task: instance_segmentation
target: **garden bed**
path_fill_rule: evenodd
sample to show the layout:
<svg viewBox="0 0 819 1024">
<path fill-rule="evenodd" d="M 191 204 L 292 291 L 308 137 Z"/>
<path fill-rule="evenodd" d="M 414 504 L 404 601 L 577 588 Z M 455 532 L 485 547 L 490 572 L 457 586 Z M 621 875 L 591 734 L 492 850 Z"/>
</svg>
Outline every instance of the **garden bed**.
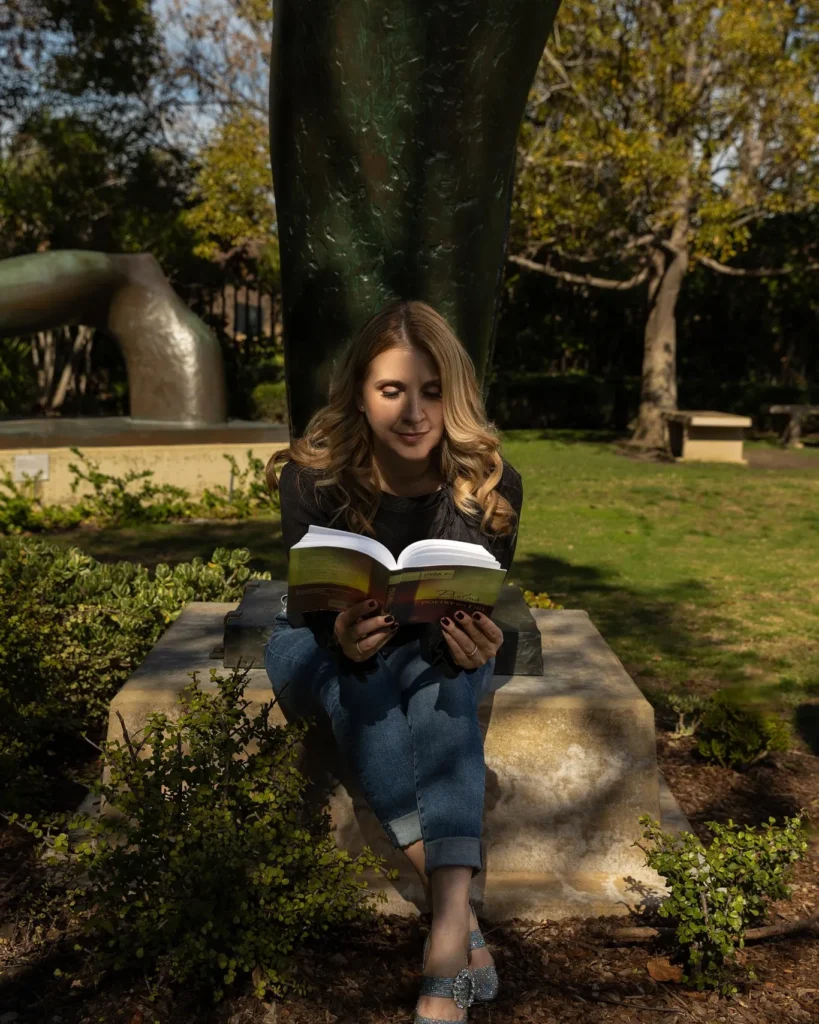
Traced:
<svg viewBox="0 0 819 1024">
<path fill-rule="evenodd" d="M 813 1024 L 819 1017 L 819 940 L 810 933 L 748 946 L 744 955 L 759 977 L 731 1000 L 689 991 L 679 984 L 652 980 L 648 965 L 667 955 L 660 944 L 618 946 L 599 937 L 611 920 L 572 920 L 542 926 L 519 920 L 485 932 L 497 958 L 503 985 L 500 999 L 490 1007 L 473 1006 L 469 1019 L 481 1024 L 570 1022 L 682 1021 Z M 18 1014 L 16 1024 L 95 1024 L 102 1021 L 118 1024 L 270 1024 L 274 1021 L 290 1024 L 407 1024 L 418 988 L 425 922 L 390 917 L 369 928 L 353 927 L 341 937 L 331 937 L 306 949 L 300 959 L 304 978 L 316 986 L 317 994 L 266 1006 L 251 996 L 234 998 L 213 1009 L 186 993 L 161 992 L 154 1007 L 148 1002 L 145 984 L 139 972 L 98 979 L 91 963 L 83 964 L 76 954 L 62 948 L 58 931 L 43 954 L 30 961 L 24 943 L 5 947 L 0 1006 Z M 694 754 L 692 741 L 659 735 L 660 767 L 698 835 L 705 838 L 704 822 L 714 819 L 761 823 L 771 814 L 779 819 L 804 807 L 815 818 L 818 802 L 819 757 L 796 750 L 762 762 L 744 774 L 702 763 Z M 774 906 L 771 921 L 802 917 L 819 904 L 819 845 L 814 837 L 808 856 L 794 870 L 793 900 Z M 7 828 L 0 836 L 0 886 L 25 861 L 28 837 L 12 835 Z M 54 976 L 55 969 L 80 971 L 71 983 Z M 15 909 L 8 905 L 2 934 L 8 934 Z"/>
</svg>

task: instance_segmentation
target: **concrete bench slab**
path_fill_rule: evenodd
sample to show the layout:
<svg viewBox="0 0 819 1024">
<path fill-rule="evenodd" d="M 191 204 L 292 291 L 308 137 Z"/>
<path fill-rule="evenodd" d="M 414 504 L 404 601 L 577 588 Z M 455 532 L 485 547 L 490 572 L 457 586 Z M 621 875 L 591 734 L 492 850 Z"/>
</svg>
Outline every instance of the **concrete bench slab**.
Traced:
<svg viewBox="0 0 819 1024">
<path fill-rule="evenodd" d="M 475 878 L 473 894 L 488 919 L 503 920 L 516 917 L 544 920 L 576 915 L 619 914 L 663 894 L 662 880 L 644 864 L 643 854 L 633 845 L 640 835 L 639 816 L 648 812 L 670 829 L 687 828 L 687 822 L 657 771 L 653 710 L 584 612 L 533 609 L 543 643 L 544 671 L 542 677 L 496 676 L 479 709 L 487 767 L 484 837 L 486 870 Z M 173 623 L 115 697 L 110 708 L 108 739 L 121 739 L 118 710 L 132 735 L 145 726 L 149 714 L 160 709 L 173 716 L 178 713 L 177 697 L 197 670 L 203 692 L 215 691 L 209 669 L 230 672 L 209 655 L 221 646 L 224 615 L 237 607 L 232 603 L 191 603 Z M 415 914 L 424 906 L 422 889 L 402 854 L 392 848 L 357 788 L 339 764 L 334 744 L 308 740 L 303 766 L 329 804 L 338 843 L 355 855 L 366 843 L 400 872 L 396 882 L 376 881 L 389 895 L 383 912 Z M 245 693 L 251 716 L 273 696 L 264 668 L 250 668 Z M 270 720 L 283 722 L 278 707 Z"/>
<path fill-rule="evenodd" d="M 753 424 L 750 417 L 712 411 L 668 411 L 663 414 L 668 424 L 670 448 L 673 456 L 680 461 L 700 461 L 723 462 L 746 464 L 743 452 L 744 430 Z"/>
</svg>

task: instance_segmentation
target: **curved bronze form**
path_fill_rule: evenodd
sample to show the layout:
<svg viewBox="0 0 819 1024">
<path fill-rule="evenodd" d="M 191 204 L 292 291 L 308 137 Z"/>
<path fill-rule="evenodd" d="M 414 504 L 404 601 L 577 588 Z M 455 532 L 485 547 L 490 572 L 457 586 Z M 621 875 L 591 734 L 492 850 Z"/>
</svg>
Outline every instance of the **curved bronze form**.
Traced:
<svg viewBox="0 0 819 1024">
<path fill-rule="evenodd" d="M 13 336 L 70 324 L 82 324 L 104 330 L 120 345 L 127 367 L 132 419 L 175 422 L 192 426 L 225 422 L 227 413 L 226 390 L 222 355 L 216 337 L 171 288 L 157 261 L 150 254 L 112 255 L 98 252 L 67 250 L 21 256 L 0 261 L 0 336 Z"/>
<path fill-rule="evenodd" d="M 441 310 L 459 334 L 482 378 L 492 343 L 513 184 L 516 137 L 525 102 L 560 0 L 275 0 L 271 80 L 271 149 L 280 243 L 287 380 L 292 434 L 301 435 L 312 413 L 325 403 L 333 357 L 350 336 L 389 298 L 421 298 Z"/>
</svg>

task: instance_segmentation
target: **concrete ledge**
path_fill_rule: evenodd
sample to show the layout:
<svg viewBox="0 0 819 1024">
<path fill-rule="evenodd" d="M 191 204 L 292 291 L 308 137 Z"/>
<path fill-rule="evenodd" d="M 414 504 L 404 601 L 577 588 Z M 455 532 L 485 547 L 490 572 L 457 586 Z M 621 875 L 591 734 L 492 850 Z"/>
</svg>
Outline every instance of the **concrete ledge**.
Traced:
<svg viewBox="0 0 819 1024">
<path fill-rule="evenodd" d="M 617 914 L 663 895 L 662 880 L 645 866 L 641 852 L 632 845 L 640 837 L 639 816 L 647 812 L 675 830 L 688 826 L 677 804 L 657 773 L 653 710 L 584 612 L 534 610 L 543 643 L 544 673 L 543 677 L 497 676 L 480 709 L 487 767 L 484 837 L 486 870 L 474 880 L 474 895 L 488 918 L 501 920 L 516 916 L 542 920 L 577 914 Z M 192 603 L 170 627 L 111 703 L 108 738 L 122 737 L 116 711 L 120 711 L 131 733 L 140 730 L 153 710 L 174 713 L 179 692 L 191 682 L 190 672 L 198 671 L 203 691 L 214 690 L 209 669 L 230 672 L 208 656 L 221 641 L 223 617 L 236 604 Z M 385 912 L 412 914 L 423 907 L 421 887 L 401 853 L 393 849 L 353 781 L 344 777 L 333 743 L 308 741 L 303 767 L 328 800 L 338 843 L 355 855 L 366 843 L 400 873 L 395 883 L 377 882 L 389 894 Z M 273 694 L 264 668 L 250 669 L 245 694 L 252 716 Z M 277 708 L 271 720 L 283 721 Z"/>
</svg>

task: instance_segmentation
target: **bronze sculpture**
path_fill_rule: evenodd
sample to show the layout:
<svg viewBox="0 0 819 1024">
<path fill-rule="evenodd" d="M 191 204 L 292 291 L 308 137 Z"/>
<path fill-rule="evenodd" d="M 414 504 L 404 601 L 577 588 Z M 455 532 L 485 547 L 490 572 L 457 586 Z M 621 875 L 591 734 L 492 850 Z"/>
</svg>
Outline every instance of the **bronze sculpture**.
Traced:
<svg viewBox="0 0 819 1024">
<path fill-rule="evenodd" d="M 138 420 L 173 422 L 190 426 L 224 423 L 228 412 L 222 355 L 216 337 L 171 288 L 156 260 L 148 254 L 118 255 L 79 250 L 61 250 L 0 260 L 0 337 L 21 335 L 66 324 L 81 324 L 105 330 L 121 347 L 128 372 L 131 417 Z"/>
<path fill-rule="evenodd" d="M 560 0 L 274 0 L 270 138 L 281 258 L 286 373 L 292 435 L 300 435 L 313 412 L 325 403 L 334 354 L 389 297 L 417 298 L 431 303 L 449 319 L 483 377 L 493 338 L 513 184 L 516 137 L 525 102 Z"/>
</svg>

